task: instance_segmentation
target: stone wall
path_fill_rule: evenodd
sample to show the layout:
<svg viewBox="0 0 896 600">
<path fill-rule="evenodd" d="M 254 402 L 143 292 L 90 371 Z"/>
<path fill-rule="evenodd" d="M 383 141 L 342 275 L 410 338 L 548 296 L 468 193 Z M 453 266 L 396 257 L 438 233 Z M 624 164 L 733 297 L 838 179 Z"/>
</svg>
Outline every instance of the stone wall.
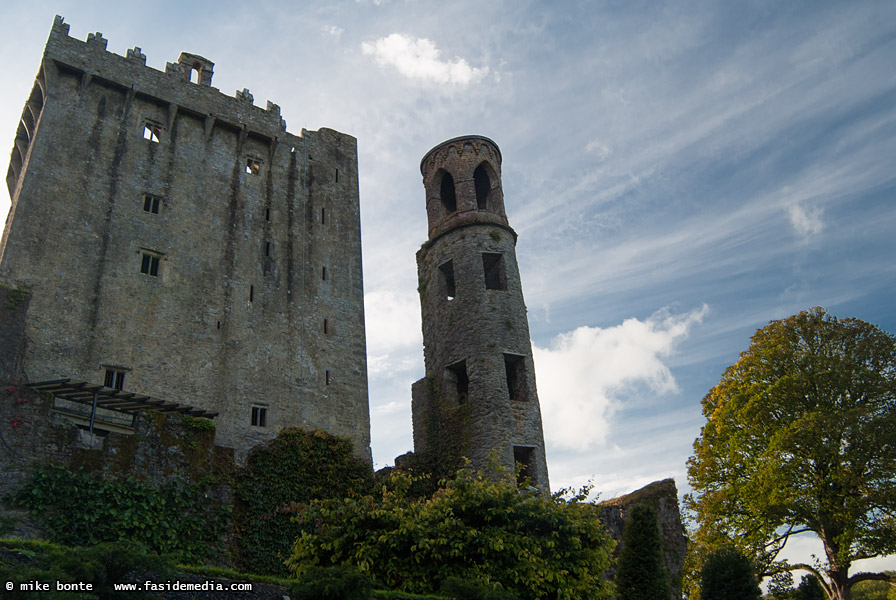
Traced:
<svg viewBox="0 0 896 600">
<path fill-rule="evenodd" d="M 28 287 L 34 294 L 26 326 L 25 371 L 31 381 L 71 378 L 103 384 L 107 372 L 122 373 L 126 390 L 219 412 L 217 442 L 236 448 L 238 457 L 287 426 L 317 427 L 352 440 L 359 456 L 370 458 L 356 139 L 330 129 L 287 133 L 278 106 L 256 107 L 247 89 L 228 97 L 211 86 L 211 60 L 185 53 L 164 72 L 148 67 L 138 47 L 121 56 L 108 52 L 102 34 L 91 34 L 86 42 L 68 37 L 68 25 L 57 17 L 17 136 L 7 180 L 13 203 L 0 246 L 0 281 Z M 189 74 L 198 70 L 198 83 L 190 83 Z"/>
<path fill-rule="evenodd" d="M 620 543 L 617 547 L 617 554 L 620 549 L 625 522 L 632 507 L 641 504 L 647 504 L 656 510 L 663 548 L 663 563 L 673 590 L 673 598 L 681 598 L 682 576 L 686 551 L 686 539 L 680 513 L 677 490 L 674 480 L 670 478 L 652 483 L 634 492 L 599 504 L 601 511 L 601 518 L 611 536 Z"/>
</svg>

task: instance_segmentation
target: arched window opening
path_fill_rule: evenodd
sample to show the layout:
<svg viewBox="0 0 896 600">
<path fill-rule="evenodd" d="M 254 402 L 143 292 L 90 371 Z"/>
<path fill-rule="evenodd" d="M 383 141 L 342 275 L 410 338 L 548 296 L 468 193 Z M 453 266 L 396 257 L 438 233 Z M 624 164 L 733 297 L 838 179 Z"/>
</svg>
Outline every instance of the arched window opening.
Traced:
<svg viewBox="0 0 896 600">
<path fill-rule="evenodd" d="M 487 209 L 487 205 L 488 195 L 491 189 L 491 183 L 487 172 L 483 164 L 481 164 L 474 170 L 474 182 L 477 205 L 477 210 L 483 210 Z"/>
<path fill-rule="evenodd" d="M 440 187 L 440 197 L 446 212 L 451 213 L 456 212 L 457 208 L 457 204 L 454 181 L 450 173 L 444 172 L 442 176 Z"/>
</svg>

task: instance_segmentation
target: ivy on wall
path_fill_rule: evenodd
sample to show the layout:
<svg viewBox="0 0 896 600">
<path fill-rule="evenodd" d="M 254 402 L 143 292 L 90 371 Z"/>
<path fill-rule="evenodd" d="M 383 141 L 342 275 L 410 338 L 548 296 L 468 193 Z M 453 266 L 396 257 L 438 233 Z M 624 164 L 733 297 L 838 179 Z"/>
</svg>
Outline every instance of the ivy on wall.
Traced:
<svg viewBox="0 0 896 600">
<path fill-rule="evenodd" d="M 288 575 L 283 560 L 291 554 L 293 543 L 301 534 L 301 526 L 295 522 L 294 516 L 300 506 L 314 499 L 342 498 L 369 492 L 373 479 L 370 463 L 354 457 L 351 442 L 320 430 L 308 431 L 298 428 L 284 429 L 273 441 L 252 450 L 235 490 L 236 503 L 234 520 L 237 525 L 236 559 L 240 570 L 261 574 Z"/>
<path fill-rule="evenodd" d="M 29 509 L 54 542 L 74 546 L 87 546 L 109 541 L 128 540 L 139 543 L 160 554 L 168 554 L 182 562 L 198 562 L 214 553 L 218 548 L 230 515 L 231 507 L 218 504 L 209 497 L 207 486 L 176 480 L 158 488 L 133 479 L 117 479 L 105 480 L 58 465 L 37 467 L 28 483 L 5 501 Z"/>
</svg>

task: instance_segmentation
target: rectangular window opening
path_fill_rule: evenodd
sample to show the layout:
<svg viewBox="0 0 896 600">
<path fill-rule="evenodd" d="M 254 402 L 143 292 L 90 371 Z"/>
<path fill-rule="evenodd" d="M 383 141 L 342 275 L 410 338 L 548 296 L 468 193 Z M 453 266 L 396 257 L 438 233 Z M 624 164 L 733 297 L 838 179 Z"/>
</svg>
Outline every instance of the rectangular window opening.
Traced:
<svg viewBox="0 0 896 600">
<path fill-rule="evenodd" d="M 159 214 L 160 202 L 160 198 L 156 196 L 150 195 L 146 194 L 148 195 L 144 195 L 144 199 L 143 210 L 150 213 L 155 214 Z"/>
<path fill-rule="evenodd" d="M 504 360 L 508 393 L 511 401 L 519 402 L 523 402 L 527 400 L 526 370 L 525 367 L 525 357 L 520 355 L 508 354 L 504 354 Z"/>
<path fill-rule="evenodd" d="M 327 280 L 327 269 L 325 265 L 323 268 L 322 266 L 322 280 L 325 281 Z"/>
<path fill-rule="evenodd" d="M 268 257 L 270 256 L 270 249 L 271 245 L 270 242 L 265 242 L 265 256 Z"/>
<path fill-rule="evenodd" d="M 118 390 L 123 390 L 123 386 L 125 375 L 125 371 L 114 369 L 106 369 L 104 383 L 104 387 L 111 388 Z"/>
<path fill-rule="evenodd" d="M 251 406 L 251 425 L 259 427 L 266 427 L 266 419 L 267 407 L 261 406 Z"/>
<path fill-rule="evenodd" d="M 245 170 L 247 174 L 254 175 L 260 175 L 261 165 L 261 161 L 253 158 L 247 158 Z"/>
<path fill-rule="evenodd" d="M 147 140 L 155 143 L 159 143 L 160 141 L 162 130 L 160 126 L 154 123 L 150 122 L 145 122 L 143 134 L 143 138 Z"/>
<path fill-rule="evenodd" d="M 335 182 L 338 182 L 339 180 L 339 172 L 338 168 L 336 169 L 335 170 Z"/>
<path fill-rule="evenodd" d="M 326 217 L 325 208 L 321 208 L 321 218 L 320 216 L 321 223 L 322 225 L 326 224 Z"/>
<path fill-rule="evenodd" d="M 326 369 L 325 374 L 325 383 L 326 385 L 330 385 L 331 381 L 331 371 Z"/>
<path fill-rule="evenodd" d="M 463 404 L 467 402 L 469 391 L 469 380 L 465 361 L 460 361 L 447 367 L 446 379 L 449 391 L 453 396 L 457 404 Z"/>
<path fill-rule="evenodd" d="M 514 456 L 515 470 L 517 474 L 517 485 L 530 484 L 535 484 L 533 471 L 535 447 L 513 446 Z"/>
<path fill-rule="evenodd" d="M 265 212 L 265 219 L 266 221 L 270 221 L 270 210 L 268 207 Z"/>
<path fill-rule="evenodd" d="M 140 273 L 148 275 L 155 277 L 158 276 L 160 263 L 160 255 L 145 251 L 144 251 L 141 254 L 141 264 Z"/>
<path fill-rule="evenodd" d="M 440 278 L 443 292 L 447 300 L 453 300 L 456 295 L 456 288 L 454 270 L 452 261 L 449 261 L 439 266 Z"/>
<path fill-rule="evenodd" d="M 483 253 L 482 256 L 484 271 L 486 289 L 495 290 L 507 290 L 506 277 L 504 259 L 504 255 L 499 253 Z"/>
<path fill-rule="evenodd" d="M 328 334 L 328 319 L 324 318 L 326 319 L 323 319 L 323 332 L 324 334 Z"/>
<path fill-rule="evenodd" d="M 250 285 L 250 291 L 249 298 L 249 302 L 253 302 L 254 300 L 254 285 Z"/>
</svg>

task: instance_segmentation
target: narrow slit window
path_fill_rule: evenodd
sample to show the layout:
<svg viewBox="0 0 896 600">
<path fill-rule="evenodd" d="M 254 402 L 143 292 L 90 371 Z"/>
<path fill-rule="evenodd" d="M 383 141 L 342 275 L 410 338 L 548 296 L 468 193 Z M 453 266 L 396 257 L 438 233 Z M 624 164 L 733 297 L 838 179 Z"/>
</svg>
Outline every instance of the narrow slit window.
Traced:
<svg viewBox="0 0 896 600">
<path fill-rule="evenodd" d="M 155 143 L 159 143 L 160 141 L 162 131 L 161 127 L 157 124 L 150 122 L 145 122 L 144 127 L 143 134 L 143 138 L 151 142 Z"/>
<path fill-rule="evenodd" d="M 325 281 L 327 280 L 327 268 L 328 267 L 324 266 L 322 268 L 322 280 Z"/>
<path fill-rule="evenodd" d="M 159 197 L 150 195 L 144 195 L 143 211 L 158 215 L 161 201 Z"/>
<path fill-rule="evenodd" d="M 516 402 L 523 402 L 527 400 L 527 389 L 526 380 L 525 357 L 520 355 L 508 354 L 504 354 L 504 359 L 507 387 L 510 400 Z"/>
<path fill-rule="evenodd" d="M 439 266 L 440 277 L 444 295 L 448 301 L 455 299 L 456 294 L 456 286 L 453 265 L 453 261 L 449 261 Z"/>
<path fill-rule="evenodd" d="M 270 221 L 270 210 L 268 207 L 265 212 L 265 219 L 266 221 Z"/>
<path fill-rule="evenodd" d="M 326 385 L 330 385 L 331 381 L 331 371 L 326 369 L 325 374 L 325 383 Z"/>
<path fill-rule="evenodd" d="M 254 285 L 250 285 L 250 291 L 249 298 L 249 302 L 253 302 L 254 300 Z"/>
<path fill-rule="evenodd" d="M 465 404 L 467 400 L 469 392 L 469 378 L 465 361 L 460 361 L 447 367 L 446 379 L 449 385 L 448 386 L 457 404 Z"/>
<path fill-rule="evenodd" d="M 221 327 L 221 322 L 219 321 L 217 321 L 217 329 L 220 329 Z"/>
<path fill-rule="evenodd" d="M 141 264 L 140 273 L 155 277 L 158 276 L 160 263 L 160 256 L 150 252 L 143 251 L 141 254 Z"/>
<path fill-rule="evenodd" d="M 270 242 L 265 242 L 265 256 L 268 257 L 270 256 L 270 250 L 271 246 Z"/>
<path fill-rule="evenodd" d="M 339 171 L 338 169 L 339 168 L 335 169 L 335 182 L 337 182 L 338 184 L 339 178 Z"/>
<path fill-rule="evenodd" d="M 504 255 L 499 253 L 483 253 L 482 256 L 486 289 L 495 290 L 507 290 Z"/>
<path fill-rule="evenodd" d="M 247 158 L 246 165 L 245 169 L 247 174 L 254 175 L 260 175 L 261 167 L 261 161 L 253 158 Z"/>
<path fill-rule="evenodd" d="M 119 390 L 123 390 L 123 386 L 125 375 L 125 371 L 114 369 L 106 369 L 105 374 L 104 385 L 105 387 Z"/>
<path fill-rule="evenodd" d="M 328 334 L 328 319 L 324 318 L 326 319 L 323 319 L 323 332 L 325 335 Z"/>
<path fill-rule="evenodd" d="M 321 215 L 320 220 L 322 225 L 326 224 L 326 215 L 325 208 L 321 208 Z"/>
<path fill-rule="evenodd" d="M 266 419 L 267 407 L 261 406 L 251 406 L 251 425 L 258 427 L 266 427 Z"/>
</svg>

